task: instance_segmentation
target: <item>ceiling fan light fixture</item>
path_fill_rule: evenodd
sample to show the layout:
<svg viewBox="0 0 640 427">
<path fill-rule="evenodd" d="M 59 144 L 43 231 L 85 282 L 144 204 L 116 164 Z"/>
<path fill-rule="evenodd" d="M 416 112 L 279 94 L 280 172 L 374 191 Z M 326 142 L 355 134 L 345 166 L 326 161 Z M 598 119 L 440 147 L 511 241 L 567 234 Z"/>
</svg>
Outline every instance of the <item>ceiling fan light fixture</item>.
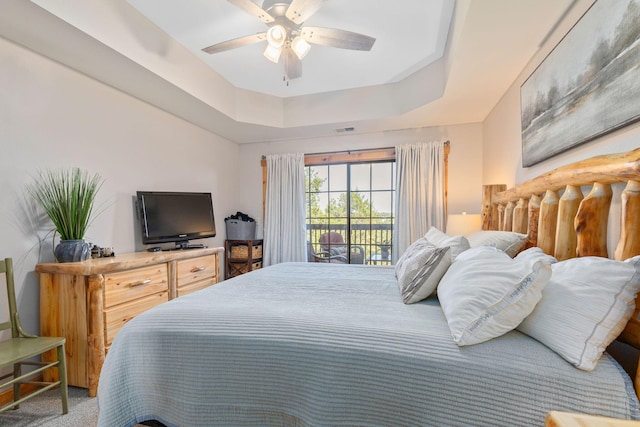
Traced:
<svg viewBox="0 0 640 427">
<path fill-rule="evenodd" d="M 269 45 L 275 48 L 281 48 L 284 44 L 286 40 L 287 36 L 287 32 L 285 28 L 281 25 L 275 25 L 270 28 L 267 33 L 267 38 Z"/>
<path fill-rule="evenodd" d="M 302 60 L 308 53 L 312 44 L 352 50 L 369 51 L 375 42 L 375 38 L 362 34 L 344 30 L 321 27 L 310 27 L 305 25 L 306 20 L 317 12 L 327 0 L 227 0 L 231 3 L 263 22 L 268 27 L 266 31 L 249 36 L 241 37 L 225 41 L 203 48 L 204 53 L 212 54 L 267 40 L 267 46 L 263 55 L 269 60 L 275 63 L 279 63 L 280 57 L 284 56 L 285 79 L 294 79 L 302 76 Z"/>
<path fill-rule="evenodd" d="M 282 51 L 281 47 L 275 47 L 270 44 L 268 44 L 264 52 L 264 56 L 271 61 L 278 64 Z"/>
<path fill-rule="evenodd" d="M 311 45 L 305 40 L 302 37 L 298 36 L 293 39 L 291 43 L 291 47 L 297 57 L 301 60 L 304 58 L 311 48 Z"/>
</svg>

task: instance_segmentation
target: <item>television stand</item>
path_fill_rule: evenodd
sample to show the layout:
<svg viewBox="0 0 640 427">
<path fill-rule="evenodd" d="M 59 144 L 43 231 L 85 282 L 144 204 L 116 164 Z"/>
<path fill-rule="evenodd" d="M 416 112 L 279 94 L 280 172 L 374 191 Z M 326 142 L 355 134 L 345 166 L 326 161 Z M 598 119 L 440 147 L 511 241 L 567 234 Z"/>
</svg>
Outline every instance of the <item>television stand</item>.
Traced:
<svg viewBox="0 0 640 427">
<path fill-rule="evenodd" d="M 196 249 L 200 249 L 208 247 L 202 244 L 190 244 L 187 242 L 177 242 L 176 245 L 173 250 L 179 250 Z"/>
</svg>

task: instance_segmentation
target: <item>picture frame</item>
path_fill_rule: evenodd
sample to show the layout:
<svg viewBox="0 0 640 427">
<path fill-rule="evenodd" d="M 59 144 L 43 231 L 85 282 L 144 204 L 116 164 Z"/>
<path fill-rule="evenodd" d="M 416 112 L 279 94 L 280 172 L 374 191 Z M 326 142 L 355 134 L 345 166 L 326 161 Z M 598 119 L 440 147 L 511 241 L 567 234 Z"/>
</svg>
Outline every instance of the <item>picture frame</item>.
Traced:
<svg viewBox="0 0 640 427">
<path fill-rule="evenodd" d="M 640 119 L 640 0 L 597 0 L 554 48 L 521 86 L 521 109 L 522 161 L 523 167 L 529 167 L 586 142 L 628 125 Z"/>
</svg>

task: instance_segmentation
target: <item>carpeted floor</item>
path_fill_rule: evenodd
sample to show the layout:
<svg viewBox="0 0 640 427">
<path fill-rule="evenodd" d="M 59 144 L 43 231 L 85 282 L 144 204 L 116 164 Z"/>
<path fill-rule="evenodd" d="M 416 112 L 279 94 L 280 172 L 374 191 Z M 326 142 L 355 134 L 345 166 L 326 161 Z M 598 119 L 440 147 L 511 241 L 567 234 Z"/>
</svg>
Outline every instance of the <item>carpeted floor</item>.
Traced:
<svg viewBox="0 0 640 427">
<path fill-rule="evenodd" d="M 73 387 L 69 387 L 69 413 L 62 416 L 62 407 L 59 390 L 50 390 L 21 404 L 19 409 L 6 411 L 0 415 L 0 427 L 36 427 L 93 427 L 97 425 L 98 416 L 97 399 L 88 397 L 86 389 Z"/>
</svg>

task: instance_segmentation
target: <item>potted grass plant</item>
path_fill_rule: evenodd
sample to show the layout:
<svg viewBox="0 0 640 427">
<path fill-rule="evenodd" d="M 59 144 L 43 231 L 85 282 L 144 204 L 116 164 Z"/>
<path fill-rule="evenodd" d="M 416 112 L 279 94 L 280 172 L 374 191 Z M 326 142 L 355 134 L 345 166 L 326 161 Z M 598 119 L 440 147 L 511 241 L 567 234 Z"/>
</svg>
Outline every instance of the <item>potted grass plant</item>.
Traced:
<svg viewBox="0 0 640 427">
<path fill-rule="evenodd" d="M 86 231 L 91 222 L 95 199 L 97 193 L 101 186 L 103 181 L 99 174 L 89 175 L 86 171 L 79 168 L 50 170 L 40 171 L 32 183 L 27 186 L 27 190 L 35 200 L 42 208 L 55 226 L 54 237 L 57 232 L 61 241 L 55 248 L 54 252 L 57 262 L 63 262 L 84 261 L 90 257 L 90 248 L 88 243 L 84 241 Z"/>
</svg>

